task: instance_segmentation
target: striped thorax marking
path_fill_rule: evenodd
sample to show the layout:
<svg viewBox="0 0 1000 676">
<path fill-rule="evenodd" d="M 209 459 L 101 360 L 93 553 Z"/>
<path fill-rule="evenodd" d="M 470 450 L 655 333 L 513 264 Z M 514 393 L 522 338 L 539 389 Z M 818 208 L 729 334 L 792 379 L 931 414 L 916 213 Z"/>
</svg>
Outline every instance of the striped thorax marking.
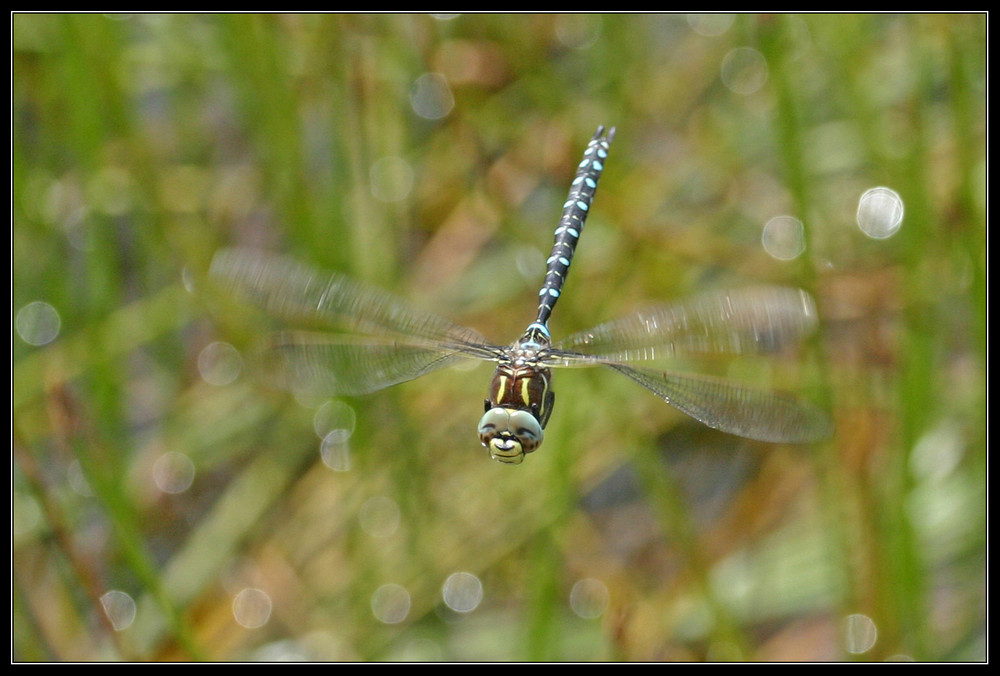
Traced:
<svg viewBox="0 0 1000 676">
<path fill-rule="evenodd" d="M 500 363 L 496 369 L 491 383 L 489 401 L 490 407 L 501 407 L 528 410 L 535 414 L 541 423 L 547 422 L 550 413 L 551 383 L 551 374 L 550 369 L 540 364 L 536 351 L 532 348 L 529 356 L 519 355 L 520 348 L 515 348 L 513 357 Z"/>
</svg>

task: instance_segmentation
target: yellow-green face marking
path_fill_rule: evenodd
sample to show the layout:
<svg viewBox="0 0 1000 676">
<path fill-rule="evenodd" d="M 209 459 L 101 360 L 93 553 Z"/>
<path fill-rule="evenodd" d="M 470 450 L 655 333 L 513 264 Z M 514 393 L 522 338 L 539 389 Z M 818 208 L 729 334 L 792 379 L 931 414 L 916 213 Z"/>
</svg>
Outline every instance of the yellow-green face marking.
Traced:
<svg viewBox="0 0 1000 676">
<path fill-rule="evenodd" d="M 479 434 L 481 442 L 489 449 L 491 457 L 498 461 L 511 464 L 521 464 L 525 454 L 535 451 L 543 441 L 544 435 L 541 424 L 530 411 L 496 407 L 487 411 L 481 419 L 479 425 Z"/>
</svg>

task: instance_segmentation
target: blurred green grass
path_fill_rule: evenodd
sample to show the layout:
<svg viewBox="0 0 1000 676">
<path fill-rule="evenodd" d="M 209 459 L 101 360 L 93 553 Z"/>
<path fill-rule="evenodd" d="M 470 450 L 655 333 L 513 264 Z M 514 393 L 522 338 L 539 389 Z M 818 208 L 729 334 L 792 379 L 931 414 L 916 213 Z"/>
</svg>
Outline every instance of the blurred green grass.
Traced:
<svg viewBox="0 0 1000 676">
<path fill-rule="evenodd" d="M 985 15 L 740 15 L 732 22 L 679 15 L 13 15 L 12 20 L 12 657 L 14 661 L 167 660 L 985 660 L 985 268 Z M 349 472 L 334 472 L 321 462 L 310 410 L 244 374 L 230 385 L 211 384 L 198 360 L 215 340 L 246 348 L 263 329 L 206 294 L 201 277 L 215 249 L 235 243 L 277 250 L 378 284 L 505 342 L 531 319 L 544 256 L 580 150 L 598 124 L 615 125 L 619 131 L 553 330 L 563 335 L 640 306 L 716 286 L 767 281 L 802 286 L 816 295 L 824 327 L 804 357 L 803 380 L 833 411 L 839 433 L 817 448 L 767 447 L 698 428 L 632 384 L 600 371 L 557 374 L 558 405 L 541 451 L 515 470 L 490 462 L 473 433 L 488 370 L 442 373 L 349 403 L 357 415 Z M 907 210 L 900 232 L 887 240 L 866 239 L 854 222 L 859 195 L 878 184 L 899 192 Z M 809 249 L 794 261 L 777 261 L 759 246 L 763 222 L 785 213 L 804 222 Z M 457 570 L 477 575 L 484 595 L 475 611 L 459 614 L 442 602 L 442 584 Z M 251 629 L 236 622 L 233 599 L 245 588 L 261 589 L 271 602 L 267 623 Z M 389 582 L 406 588 L 405 620 L 379 621 L 376 591 Z M 189 458 L 194 482 L 176 494 L 162 488 L 164 458 Z M 40 346 L 30 335 L 45 323 L 24 309 L 37 300 L 49 304 L 60 321 L 57 339 Z M 753 68 L 728 77 L 725 65 L 749 46 L 765 65 L 766 82 L 752 89 Z M 129 594 L 136 616 L 104 612 L 101 599 L 111 589 Z"/>
</svg>

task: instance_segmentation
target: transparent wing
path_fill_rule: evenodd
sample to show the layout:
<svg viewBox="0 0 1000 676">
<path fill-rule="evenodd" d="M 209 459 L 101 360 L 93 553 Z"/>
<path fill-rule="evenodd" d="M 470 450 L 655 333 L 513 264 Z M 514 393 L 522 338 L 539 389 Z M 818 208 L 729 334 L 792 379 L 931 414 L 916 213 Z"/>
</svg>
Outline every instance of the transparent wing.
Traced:
<svg viewBox="0 0 1000 676">
<path fill-rule="evenodd" d="M 813 330 L 818 322 L 813 299 L 804 290 L 767 286 L 706 294 L 684 302 L 656 305 L 627 316 L 566 337 L 555 344 L 551 364 L 565 366 L 586 365 L 595 361 L 616 362 L 659 359 L 685 353 L 708 354 L 742 354 L 775 352 Z"/>
<path fill-rule="evenodd" d="M 291 322 L 321 325 L 360 335 L 402 338 L 471 348 L 488 345 L 486 339 L 474 330 L 456 324 L 438 315 L 418 309 L 384 291 L 339 274 L 316 271 L 289 258 L 243 249 L 227 249 L 216 253 L 210 268 L 210 276 L 224 289 L 246 298 L 273 316 Z"/>
<path fill-rule="evenodd" d="M 369 393 L 422 376 L 468 358 L 465 352 L 447 351 L 438 346 L 434 348 L 364 337 L 288 331 L 274 334 L 261 354 L 266 372 L 280 386 L 294 391 L 324 396 L 351 396 Z"/>
<path fill-rule="evenodd" d="M 775 443 L 810 443 L 828 438 L 833 430 L 831 421 L 825 413 L 813 405 L 787 394 L 748 387 L 728 380 L 702 375 L 675 373 L 642 369 L 612 363 L 605 365 L 632 379 L 679 410 L 710 427 L 746 438 Z"/>
<path fill-rule="evenodd" d="M 260 353 L 266 374 L 281 386 L 301 392 L 329 396 L 364 394 L 410 380 L 450 365 L 463 358 L 495 360 L 501 348 L 489 345 L 480 334 L 432 313 L 421 311 L 385 292 L 338 274 L 321 273 L 287 258 L 234 248 L 217 253 L 209 274 L 222 289 L 250 301 L 269 314 L 290 324 L 335 329 L 342 333 L 292 329 L 271 335 Z"/>
</svg>

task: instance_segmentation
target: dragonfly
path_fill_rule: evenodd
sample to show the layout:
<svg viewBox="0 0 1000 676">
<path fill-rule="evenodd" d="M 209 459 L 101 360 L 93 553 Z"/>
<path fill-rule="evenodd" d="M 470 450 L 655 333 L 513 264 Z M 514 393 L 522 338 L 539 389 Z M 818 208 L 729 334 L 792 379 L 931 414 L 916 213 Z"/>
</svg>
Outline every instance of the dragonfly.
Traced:
<svg viewBox="0 0 1000 676">
<path fill-rule="evenodd" d="M 553 342 L 548 322 L 562 291 L 616 131 L 600 126 L 587 145 L 565 202 L 540 290 L 536 317 L 511 345 L 494 344 L 474 330 L 414 306 L 381 289 L 337 273 L 320 272 L 287 257 L 240 248 L 224 249 L 214 256 L 209 275 L 225 290 L 241 297 L 295 328 L 271 334 L 264 351 L 283 387 L 331 396 L 353 396 L 371 393 L 471 359 L 496 363 L 477 429 L 480 442 L 498 462 L 517 465 L 541 446 L 554 404 L 552 368 L 603 366 L 632 380 L 672 406 L 709 427 L 744 438 L 776 443 L 810 443 L 830 436 L 831 421 L 821 409 L 795 395 L 711 375 L 656 369 L 649 362 L 688 355 L 769 354 L 815 330 L 818 320 L 815 304 L 807 292 L 789 287 L 763 286 L 711 292 L 680 302 L 657 304 Z"/>
</svg>

